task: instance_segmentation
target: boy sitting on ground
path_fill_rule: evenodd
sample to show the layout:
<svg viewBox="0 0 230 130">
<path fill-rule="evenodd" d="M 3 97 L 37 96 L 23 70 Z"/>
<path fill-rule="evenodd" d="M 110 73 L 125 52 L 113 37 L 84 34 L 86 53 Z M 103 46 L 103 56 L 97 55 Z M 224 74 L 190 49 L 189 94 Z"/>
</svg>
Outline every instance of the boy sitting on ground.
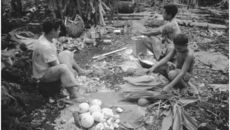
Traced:
<svg viewBox="0 0 230 130">
<path fill-rule="evenodd" d="M 161 48 L 157 48 L 164 42 L 165 42 L 165 33 L 163 32 L 167 32 L 170 31 L 172 38 L 168 38 L 171 39 L 173 39 L 173 37 L 181 32 L 178 24 L 175 18 L 176 15 L 178 11 L 177 6 L 172 4 L 170 5 L 165 5 L 164 8 L 163 17 L 166 22 L 167 23 L 158 28 L 152 29 L 152 31 L 150 32 L 144 32 L 141 34 L 148 36 L 148 37 L 137 41 L 136 44 L 137 50 L 137 54 L 142 53 L 146 53 L 146 51 L 147 49 L 151 51 L 154 55 L 157 60 L 161 59 L 165 55 L 164 48 L 163 51 L 161 46 Z M 158 34 L 162 34 L 162 38 L 160 37 L 156 37 L 156 35 L 160 35 Z M 151 37 L 151 36 L 155 36 L 155 37 Z"/>
<path fill-rule="evenodd" d="M 172 87 L 177 86 L 179 86 L 186 87 L 190 77 L 191 77 L 192 69 L 194 61 L 194 58 L 193 51 L 188 49 L 188 37 L 184 34 L 177 34 L 173 40 L 174 46 L 170 52 L 154 66 L 147 70 L 147 72 L 156 72 L 160 73 L 166 77 L 170 80 L 170 83 L 166 85 L 163 89 L 163 91 L 169 91 Z M 175 58 L 174 64 L 170 62 L 169 61 L 173 59 Z"/>
<path fill-rule="evenodd" d="M 80 97 L 79 92 L 79 88 L 81 87 L 77 82 L 74 75 L 75 72 L 86 74 L 90 72 L 81 68 L 76 62 L 74 58 L 74 54 L 71 52 L 66 50 L 59 53 L 58 55 L 57 50 L 55 43 L 53 41 L 54 39 L 59 37 L 61 24 L 62 24 L 61 20 L 50 18 L 43 23 L 43 29 L 44 33 L 37 41 L 34 45 L 35 45 L 32 58 L 33 68 L 33 77 L 38 80 L 40 84 L 47 84 L 47 83 L 51 84 L 58 81 L 61 81 L 63 87 L 65 87 L 69 93 L 71 98 L 78 98 Z"/>
</svg>

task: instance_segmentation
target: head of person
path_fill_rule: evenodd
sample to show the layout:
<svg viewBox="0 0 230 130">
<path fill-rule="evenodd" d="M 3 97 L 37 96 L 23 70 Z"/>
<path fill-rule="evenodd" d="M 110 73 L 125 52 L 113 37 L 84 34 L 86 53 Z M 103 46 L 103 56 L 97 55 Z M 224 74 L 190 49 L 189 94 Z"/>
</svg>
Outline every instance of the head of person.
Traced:
<svg viewBox="0 0 230 130">
<path fill-rule="evenodd" d="M 173 41 L 176 52 L 183 53 L 188 51 L 188 38 L 185 34 L 179 33 L 181 34 L 177 34 L 174 38 Z"/>
<path fill-rule="evenodd" d="M 168 40 L 166 39 L 173 41 L 173 39 L 175 36 L 175 29 L 172 28 L 174 27 L 167 25 L 165 26 L 164 27 L 162 31 L 162 37 L 164 40 Z"/>
<path fill-rule="evenodd" d="M 168 20 L 168 21 L 173 19 L 176 15 L 178 13 L 178 9 L 176 5 L 172 4 L 167 4 L 169 5 L 166 5 L 163 7 L 164 11 L 163 12 L 163 16 L 164 20 Z"/>
<path fill-rule="evenodd" d="M 45 35 L 48 35 L 52 37 L 53 38 L 58 38 L 61 31 L 60 32 L 61 28 L 62 22 L 60 19 L 48 18 L 43 22 L 42 26 L 43 30 L 43 33 L 44 31 Z"/>
</svg>

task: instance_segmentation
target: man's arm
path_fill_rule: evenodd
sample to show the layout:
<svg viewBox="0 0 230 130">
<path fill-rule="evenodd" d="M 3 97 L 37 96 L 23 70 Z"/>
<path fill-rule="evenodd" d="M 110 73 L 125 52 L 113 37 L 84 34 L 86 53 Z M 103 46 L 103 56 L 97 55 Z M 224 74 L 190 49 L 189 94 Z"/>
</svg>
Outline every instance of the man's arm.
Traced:
<svg viewBox="0 0 230 130">
<path fill-rule="evenodd" d="M 80 73 L 84 73 L 85 70 L 80 67 L 77 63 L 74 63 L 73 66 L 73 68 L 79 72 Z"/>
<path fill-rule="evenodd" d="M 140 34 L 148 36 L 152 36 L 156 35 L 161 34 L 162 30 L 161 32 L 162 28 L 163 27 L 158 27 L 160 28 L 156 28 L 152 30 L 149 32 L 144 32 Z"/>
<path fill-rule="evenodd" d="M 170 54 L 168 54 L 162 59 L 154 66 L 149 69 L 150 72 L 154 72 L 157 68 L 167 63 L 173 56 L 175 52 L 175 51 L 174 47 L 169 53 Z"/>
<path fill-rule="evenodd" d="M 170 82 L 167 86 L 173 87 L 174 86 L 181 80 L 186 73 L 187 71 L 188 73 L 189 68 L 192 63 L 193 59 L 193 55 L 190 54 L 190 56 L 189 54 L 185 61 L 183 65 L 182 69 L 178 75 Z"/>
</svg>

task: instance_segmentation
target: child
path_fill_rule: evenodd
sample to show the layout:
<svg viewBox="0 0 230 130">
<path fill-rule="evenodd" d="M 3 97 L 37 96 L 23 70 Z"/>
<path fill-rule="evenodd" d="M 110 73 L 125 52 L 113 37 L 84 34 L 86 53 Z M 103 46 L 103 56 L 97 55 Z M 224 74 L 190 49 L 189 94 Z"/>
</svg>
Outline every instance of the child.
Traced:
<svg viewBox="0 0 230 130">
<path fill-rule="evenodd" d="M 89 72 L 85 70 L 80 67 L 76 62 L 73 56 L 72 52 L 66 50 L 58 54 L 56 46 L 52 39 L 54 39 L 59 37 L 61 24 L 61 20 L 51 18 L 47 18 L 43 24 L 43 28 L 44 34 L 39 38 L 35 44 L 35 48 L 34 49 L 32 58 L 33 68 L 33 77 L 42 84 L 47 84 L 51 83 L 51 84 L 58 81 L 61 81 L 63 87 L 65 87 L 69 93 L 72 99 L 76 98 L 80 99 L 79 91 L 78 91 L 81 86 L 78 84 L 74 76 L 74 74 L 75 70 L 79 72 L 80 73 L 87 73 Z"/>
<path fill-rule="evenodd" d="M 164 50 L 162 50 L 162 42 L 164 42 L 166 37 L 170 36 L 171 38 L 168 39 L 173 39 L 173 37 L 177 34 L 181 32 L 176 20 L 174 19 L 178 11 L 177 7 L 174 5 L 166 5 L 165 4 L 164 9 L 163 17 L 166 22 L 166 24 L 158 28 L 153 29 L 151 32 L 144 32 L 141 34 L 148 36 L 148 37 L 137 41 L 136 44 L 137 50 L 137 54 L 142 53 L 146 54 L 146 49 L 149 49 L 154 55 L 157 60 L 160 60 L 165 54 Z M 162 34 L 162 38 L 156 37 L 149 37 L 151 36 L 155 36 L 159 34 Z M 171 35 L 166 36 L 165 31 L 166 33 Z M 169 33 L 167 32 L 170 31 Z"/>
<path fill-rule="evenodd" d="M 164 8 L 163 13 L 163 17 L 166 22 L 164 25 L 158 28 L 153 29 L 151 32 L 144 32 L 141 34 L 148 36 L 152 36 L 156 35 L 161 34 L 163 29 L 165 26 L 169 26 L 173 27 L 173 30 L 174 28 L 176 34 L 180 33 L 181 31 L 177 22 L 175 18 L 175 17 L 178 12 L 178 7 L 177 9 L 176 5 L 172 4 L 168 4 L 170 5 L 166 5 L 162 8 Z"/>
<path fill-rule="evenodd" d="M 162 74 L 167 77 L 170 81 L 170 83 L 163 88 L 163 91 L 167 91 L 171 89 L 173 87 L 179 85 L 187 86 L 186 83 L 189 79 L 191 75 L 193 63 L 194 63 L 194 56 L 192 51 L 188 49 L 188 37 L 184 34 L 177 34 L 173 40 L 174 46 L 170 52 L 154 66 L 150 68 L 147 72 L 158 72 Z M 174 64 L 170 63 L 169 61 L 174 58 L 175 58 Z"/>
</svg>

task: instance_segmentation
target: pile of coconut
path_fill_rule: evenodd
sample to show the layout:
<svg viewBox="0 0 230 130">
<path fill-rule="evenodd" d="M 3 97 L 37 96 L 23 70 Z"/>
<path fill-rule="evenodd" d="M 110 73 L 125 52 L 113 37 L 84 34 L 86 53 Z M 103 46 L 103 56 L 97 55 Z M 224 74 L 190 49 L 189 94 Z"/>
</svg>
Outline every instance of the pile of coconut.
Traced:
<svg viewBox="0 0 230 130">
<path fill-rule="evenodd" d="M 102 108 L 102 101 L 98 99 L 93 99 L 88 103 L 86 102 L 79 104 L 79 108 L 78 111 L 73 114 L 76 125 L 83 128 L 93 130 L 113 130 L 119 127 L 120 119 L 118 118 L 120 118 L 118 114 L 114 114 L 112 109 L 108 108 Z"/>
</svg>

